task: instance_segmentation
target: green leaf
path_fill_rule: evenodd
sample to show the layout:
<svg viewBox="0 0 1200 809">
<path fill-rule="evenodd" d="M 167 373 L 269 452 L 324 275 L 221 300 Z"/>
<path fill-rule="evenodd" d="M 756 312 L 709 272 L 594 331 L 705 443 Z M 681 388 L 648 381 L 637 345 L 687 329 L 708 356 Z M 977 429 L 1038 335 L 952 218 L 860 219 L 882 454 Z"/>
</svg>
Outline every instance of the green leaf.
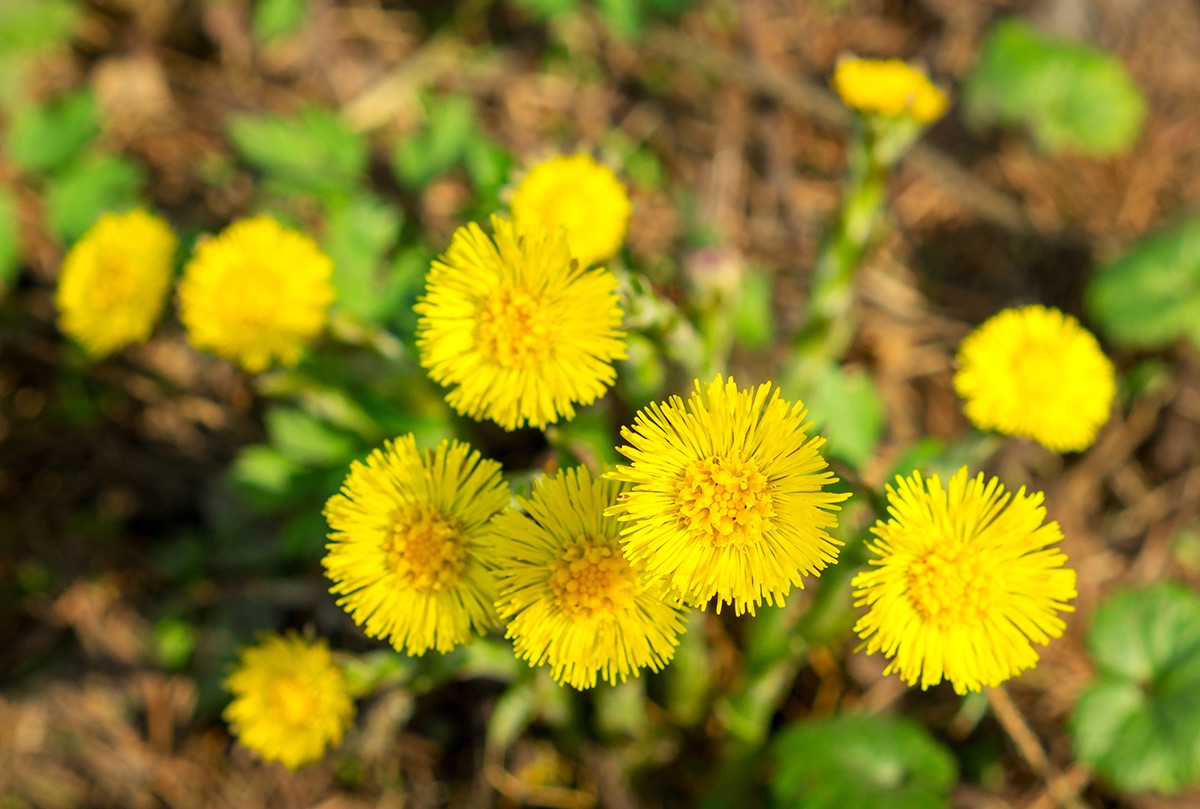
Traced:
<svg viewBox="0 0 1200 809">
<path fill-rule="evenodd" d="M 774 340 L 775 332 L 775 322 L 772 303 L 773 297 L 771 279 L 770 275 L 761 269 L 752 269 L 745 274 L 740 287 L 740 297 L 733 315 L 733 328 L 738 341 L 746 347 L 759 350 L 768 348 Z"/>
<path fill-rule="evenodd" d="M 69 0 L 4 0 L 0 5 L 0 54 L 9 55 L 21 52 L 36 52 L 48 50 L 66 41 L 81 11 L 81 4 Z"/>
<path fill-rule="evenodd" d="M 955 759 L 922 726 L 906 718 L 868 715 L 843 715 L 794 725 L 782 732 L 770 750 L 775 772 L 772 787 L 776 807 L 812 809 L 939 809 L 947 805 L 948 794 L 957 777 Z"/>
<path fill-rule="evenodd" d="M 76 156 L 96 137 L 100 130 L 96 115 L 95 101 L 90 91 L 84 90 L 61 98 L 43 107 L 33 106 L 25 108 L 14 116 L 7 138 L 7 155 L 14 164 L 29 173 L 45 173 L 59 168 Z"/>
<path fill-rule="evenodd" d="M 1120 60 L 1089 45 L 1047 37 L 1020 20 L 1012 19 L 997 24 L 985 39 L 978 63 L 968 78 L 963 92 L 967 116 L 978 123 L 1025 124 L 1041 147 L 1052 152 L 1072 150 L 1099 157 L 1114 155 L 1127 149 L 1138 137 L 1147 109 L 1142 95 Z"/>
<path fill-rule="evenodd" d="M 641 37 L 646 24 L 646 10 L 643 5 L 643 0 L 597 0 L 597 10 L 601 19 L 614 35 L 626 39 L 635 40 Z"/>
<path fill-rule="evenodd" d="M 402 216 L 397 208 L 373 196 L 358 194 L 348 199 L 331 203 L 323 247 L 335 263 L 334 280 L 339 308 L 363 320 L 375 322 L 392 309 L 395 299 L 382 293 L 384 283 L 380 277 L 386 254 L 395 244 L 402 226 Z"/>
<path fill-rule="evenodd" d="M 434 179 L 460 163 L 464 159 L 468 146 L 477 134 L 474 110 L 470 99 L 459 96 L 446 96 L 429 99 L 426 104 L 428 120 L 425 129 L 400 142 L 393 155 L 393 169 L 398 179 L 408 188 L 422 188 Z"/>
<path fill-rule="evenodd" d="M 580 0 L 513 0 L 514 5 L 524 10 L 534 17 L 540 19 L 549 19 L 559 15 L 573 12 L 577 10 Z"/>
<path fill-rule="evenodd" d="M 19 272 L 21 255 L 20 248 L 20 235 L 16 195 L 11 189 L 0 187 L 0 297 L 4 294 Z"/>
<path fill-rule="evenodd" d="M 851 369 L 831 364 L 822 369 L 804 402 L 817 428 L 829 440 L 829 452 L 858 468 L 873 456 L 883 434 L 885 423 L 885 413 L 882 398 L 870 376 L 860 369 Z"/>
<path fill-rule="evenodd" d="M 1200 215 L 1144 239 L 1125 255 L 1104 267 L 1094 275 L 1087 292 L 1086 301 L 1089 311 L 1106 334 L 1116 342 L 1133 347 L 1158 347 L 1166 345 L 1181 337 L 1190 337 L 1196 345 L 1200 345 Z"/>
<path fill-rule="evenodd" d="M 270 445 L 260 444 L 245 447 L 240 452 L 230 470 L 231 481 L 243 490 L 263 495 L 272 501 L 285 496 L 290 489 L 293 479 L 302 471 L 298 465 L 284 456 L 282 452 Z"/>
<path fill-rule="evenodd" d="M 228 134 L 239 154 L 249 163 L 262 171 L 285 191 L 311 194 L 326 197 L 345 193 L 354 185 L 365 170 L 368 160 L 368 146 L 361 136 L 347 128 L 333 112 L 310 106 L 293 118 L 271 115 L 242 115 L 234 117 L 229 123 Z"/>
<path fill-rule="evenodd" d="M 254 34 L 257 39 L 264 42 L 290 36 L 299 32 L 309 19 L 308 0 L 258 0 L 254 8 L 253 21 Z"/>
<path fill-rule="evenodd" d="M 284 459 L 298 466 L 315 467 L 325 467 L 339 465 L 357 452 L 358 444 L 353 439 L 321 420 L 302 410 L 285 407 L 276 407 L 266 415 L 266 424 L 271 443 Z"/>
<path fill-rule="evenodd" d="M 1107 600 L 1096 612 L 1087 643 L 1100 672 L 1098 678 L 1077 701 L 1069 729 L 1078 758 L 1122 790 L 1133 792 L 1153 790 L 1170 793 L 1200 781 L 1200 672 L 1200 595 L 1181 585 L 1172 583 L 1119 594 Z"/>
<path fill-rule="evenodd" d="M 138 203 L 138 190 L 144 180 L 144 171 L 141 166 L 125 158 L 96 155 L 70 165 L 47 182 L 45 198 L 50 228 L 61 241 L 69 243 L 81 236 L 102 213 L 131 207 Z"/>
</svg>

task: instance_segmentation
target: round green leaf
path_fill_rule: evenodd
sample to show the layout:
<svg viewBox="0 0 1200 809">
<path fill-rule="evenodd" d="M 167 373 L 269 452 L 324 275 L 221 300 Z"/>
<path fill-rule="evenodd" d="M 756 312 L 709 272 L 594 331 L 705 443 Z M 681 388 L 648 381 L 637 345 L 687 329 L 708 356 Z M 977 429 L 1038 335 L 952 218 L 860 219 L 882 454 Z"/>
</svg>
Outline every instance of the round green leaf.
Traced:
<svg viewBox="0 0 1200 809">
<path fill-rule="evenodd" d="M 802 809 L 938 809 L 946 805 L 949 791 L 958 774 L 953 756 L 920 725 L 906 718 L 864 715 L 845 715 L 795 725 L 783 731 L 771 749 L 775 773 L 772 786 L 776 807 Z"/>
<path fill-rule="evenodd" d="M 1175 583 L 1143 590 L 1126 592 L 1109 599 L 1097 611 L 1089 637 L 1089 647 L 1099 669 L 1099 677 L 1080 698 L 1073 713 L 1070 729 L 1077 756 L 1122 790 L 1133 792 L 1152 790 L 1171 793 L 1200 780 L 1200 654 L 1200 595 Z"/>
<path fill-rule="evenodd" d="M 1200 217 L 1195 217 L 1143 240 L 1128 253 L 1100 270 L 1093 278 L 1087 294 L 1088 309 L 1106 334 L 1116 342 L 1135 347 L 1156 347 L 1165 345 L 1180 337 L 1187 336 L 1200 346 Z"/>
</svg>

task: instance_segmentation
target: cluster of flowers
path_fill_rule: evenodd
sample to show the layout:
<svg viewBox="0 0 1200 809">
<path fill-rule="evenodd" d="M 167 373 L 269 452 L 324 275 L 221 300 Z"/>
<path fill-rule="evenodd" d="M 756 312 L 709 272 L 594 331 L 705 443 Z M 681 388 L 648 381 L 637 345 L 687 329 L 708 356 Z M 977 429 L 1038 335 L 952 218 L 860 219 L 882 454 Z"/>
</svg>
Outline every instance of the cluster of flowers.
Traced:
<svg viewBox="0 0 1200 809">
<path fill-rule="evenodd" d="M 802 404 L 785 402 L 771 383 L 745 389 L 719 375 L 690 394 L 647 406 L 621 432 L 626 463 L 595 476 L 583 467 L 540 478 L 529 498 L 513 497 L 497 463 L 458 440 L 422 449 L 413 435 L 401 436 L 355 464 L 324 512 L 332 531 L 323 564 L 340 604 L 365 631 L 410 654 L 448 650 L 503 625 L 517 655 L 575 689 L 614 683 L 669 664 L 689 610 L 730 605 L 739 614 L 784 602 L 794 588 L 837 561 L 836 515 L 842 500 Z M 456 412 L 510 429 L 568 420 L 612 386 L 625 346 L 617 278 L 598 265 L 620 250 L 631 213 L 625 189 L 609 169 L 582 155 L 552 159 L 530 170 L 512 197 L 512 216 L 493 216 L 490 237 L 475 222 L 460 228 L 431 268 L 417 309 L 419 358 Z M 867 609 L 855 628 L 869 654 L 880 650 L 906 682 L 924 687 L 948 680 L 959 693 L 994 686 L 1037 663 L 1036 644 L 1061 635 L 1076 585 L 1040 493 L 1014 492 L 963 467 L 946 482 L 914 472 L 888 487 L 889 516 L 874 525 L 870 568 L 854 578 L 856 605 Z M 1058 451 L 1086 449 L 1108 416 L 1114 392 L 1112 367 L 1091 335 L 1061 311 L 1035 306 L 1001 312 L 962 342 L 955 381 L 970 419 L 985 429 L 1033 438 Z M 273 362 L 293 362 L 322 325 L 332 297 L 329 262 L 308 238 L 256 217 L 197 247 L 179 289 L 181 317 L 193 342 L 258 371 Z M 225 714 L 243 742 L 264 757 L 295 767 L 319 757 L 353 722 L 353 705 L 345 678 L 325 643 L 288 635 L 248 648 L 227 684 L 235 697 Z M 166 264 L 174 248 L 173 235 L 137 211 L 123 226 L 104 219 L 67 258 L 59 298 L 64 329 L 96 353 L 147 335 L 153 323 L 124 318 L 82 273 L 131 276 L 143 253 L 105 250 L 114 229 L 136 222 L 146 231 L 141 250 Z M 925 90 L 888 91 L 888 106 L 852 89 L 870 70 L 839 64 L 848 103 L 869 114 L 937 116 L 942 111 Z M 169 276 L 133 285 L 148 297 L 169 287 Z"/>
</svg>

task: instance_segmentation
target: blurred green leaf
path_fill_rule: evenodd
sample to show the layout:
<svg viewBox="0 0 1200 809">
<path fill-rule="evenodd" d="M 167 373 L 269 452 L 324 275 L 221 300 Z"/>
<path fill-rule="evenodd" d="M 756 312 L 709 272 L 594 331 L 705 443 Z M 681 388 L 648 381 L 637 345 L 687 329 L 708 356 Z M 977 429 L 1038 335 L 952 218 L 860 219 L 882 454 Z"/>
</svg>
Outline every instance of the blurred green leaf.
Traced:
<svg viewBox="0 0 1200 809">
<path fill-rule="evenodd" d="M 672 664 L 665 669 L 662 676 L 666 686 L 665 706 L 676 724 L 683 727 L 692 727 L 707 718 L 713 676 L 711 660 L 705 635 L 707 612 L 694 609 L 685 619 L 687 623 L 685 632 L 681 635 Z"/>
<path fill-rule="evenodd" d="M 1056 39 L 1036 31 L 1022 20 L 1010 19 L 996 25 L 984 41 L 978 63 L 964 85 L 964 99 L 967 116 L 978 123 L 1025 124 L 1041 147 L 1052 152 L 1072 150 L 1099 157 L 1114 155 L 1127 149 L 1138 137 L 1147 107 L 1140 91 L 1121 62 L 1108 53 L 1084 44 Z"/>
<path fill-rule="evenodd" d="M 393 169 L 398 179 L 409 188 L 422 188 L 434 179 L 460 163 L 464 159 L 468 146 L 477 134 L 474 110 L 470 98 L 454 95 L 432 97 L 426 102 L 427 122 L 424 128 L 399 143 L 393 154 Z"/>
<path fill-rule="evenodd" d="M 45 199 L 50 228 L 62 242 L 69 243 L 81 236 L 102 213 L 132 207 L 138 203 L 138 190 L 144 180 L 144 169 L 138 164 L 125 158 L 96 155 L 71 164 L 47 182 Z"/>
<path fill-rule="evenodd" d="M 776 807 L 802 809 L 940 809 L 947 805 L 949 791 L 957 777 L 954 757 L 920 725 L 906 718 L 871 715 L 842 715 L 791 726 L 782 732 L 770 750 L 775 772 L 772 787 Z"/>
<path fill-rule="evenodd" d="M 883 435 L 885 423 L 885 413 L 882 398 L 871 377 L 861 369 L 849 369 L 838 365 L 830 364 L 821 370 L 803 401 L 818 431 L 829 440 L 829 454 L 839 457 L 858 468 L 873 456 Z"/>
<path fill-rule="evenodd" d="M 266 425 L 271 444 L 286 461 L 299 466 L 318 467 L 339 466 L 355 454 L 359 447 L 356 441 L 323 421 L 300 409 L 287 407 L 276 407 L 266 414 Z"/>
<path fill-rule="evenodd" d="M 279 450 L 272 446 L 263 444 L 244 447 L 235 460 L 230 471 L 233 482 L 243 490 L 268 495 L 274 499 L 286 496 L 296 475 L 301 471 L 299 466 L 285 457 Z"/>
<path fill-rule="evenodd" d="M 195 648 L 196 634 L 195 628 L 189 622 L 177 617 L 167 617 L 157 622 L 153 629 L 153 646 L 155 659 L 166 671 L 180 671 L 189 663 Z"/>
<path fill-rule="evenodd" d="M 60 98 L 44 106 L 28 106 L 16 113 L 9 128 L 6 145 L 7 157 L 20 168 L 28 172 L 45 173 L 59 168 L 76 156 L 96 137 L 100 130 L 96 115 L 95 101 L 90 91 L 83 90 Z"/>
<path fill-rule="evenodd" d="M 514 5 L 526 11 L 536 18 L 543 19 L 548 19 L 562 14 L 577 11 L 579 4 L 579 0 L 513 0 Z"/>
<path fill-rule="evenodd" d="M 308 20 L 309 13 L 308 0 L 258 0 L 254 7 L 253 20 L 253 29 L 255 37 L 260 41 L 268 41 L 293 35 L 301 30 Z"/>
<path fill-rule="evenodd" d="M 646 25 L 646 8 L 642 0 L 596 0 L 597 10 L 601 19 L 614 35 L 622 38 L 635 40 L 641 37 Z"/>
<path fill-rule="evenodd" d="M 31 52 L 44 51 L 66 41 L 82 9 L 79 3 L 71 0 L 4 0 L 0 5 L 0 54 L 10 55 L 25 51 Z"/>
<path fill-rule="evenodd" d="M 1078 757 L 1122 790 L 1173 792 L 1200 781 L 1200 646 L 1200 595 L 1184 586 L 1172 583 L 1114 595 L 1097 609 L 1087 643 L 1100 672 L 1097 679 L 1077 701 L 1069 729 Z"/>
<path fill-rule="evenodd" d="M 357 194 L 349 198 L 335 202 L 330 206 L 324 242 L 326 251 L 335 263 L 334 280 L 339 308 L 363 320 L 376 322 L 393 307 L 394 300 L 383 293 L 384 280 L 380 278 L 386 255 L 396 242 L 402 226 L 402 215 L 396 207 L 370 195 Z"/>
<path fill-rule="evenodd" d="M 1144 239 L 1125 255 L 1102 268 L 1093 276 L 1087 294 L 1088 309 L 1105 333 L 1116 342 L 1132 347 L 1157 347 L 1165 345 L 1180 337 L 1187 337 L 1200 347 L 1200 215 Z"/>
<path fill-rule="evenodd" d="M 249 163 L 262 171 L 284 191 L 312 194 L 326 198 L 348 193 L 365 170 L 368 160 L 368 148 L 364 139 L 344 125 L 335 113 L 316 107 L 308 107 L 293 118 L 271 115 L 236 115 L 229 123 L 228 134 L 239 154 Z"/>
<path fill-rule="evenodd" d="M 775 336 L 775 321 L 772 304 L 773 297 L 771 276 L 760 268 L 754 268 L 747 271 L 742 280 L 738 304 L 733 314 L 733 328 L 738 342 L 749 348 L 762 350 L 769 347 Z"/>
<path fill-rule="evenodd" d="M 0 187 L 0 297 L 6 292 L 19 271 L 21 255 L 20 246 L 20 234 L 16 195 L 10 188 Z"/>
</svg>

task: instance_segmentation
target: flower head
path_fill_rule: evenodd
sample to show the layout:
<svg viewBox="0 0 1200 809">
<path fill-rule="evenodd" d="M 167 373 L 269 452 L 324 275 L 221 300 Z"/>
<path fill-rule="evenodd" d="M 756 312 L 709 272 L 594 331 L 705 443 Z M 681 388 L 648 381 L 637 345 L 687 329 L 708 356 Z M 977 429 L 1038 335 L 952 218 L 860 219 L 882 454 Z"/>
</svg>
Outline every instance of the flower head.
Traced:
<svg viewBox="0 0 1200 809">
<path fill-rule="evenodd" d="M 500 475 L 500 463 L 484 459 L 465 443 L 444 440 L 433 450 L 419 451 L 411 433 L 372 452 L 365 463 L 354 462 L 340 492 L 329 499 L 323 511 L 332 531 L 323 564 L 342 605 L 369 636 L 387 639 L 396 648 L 417 656 L 431 648 L 444 653 L 497 623 L 495 612 L 494 548 L 484 537 L 484 525 L 510 501 L 510 490 Z"/>
<path fill-rule="evenodd" d="M 570 255 L 563 231 L 551 231 L 535 222 L 524 229 L 501 217 L 493 217 L 494 242 L 474 222 L 456 230 L 446 254 L 434 262 L 427 278 L 425 295 L 415 308 L 419 316 L 417 339 L 421 362 L 436 382 L 452 387 L 446 399 L 457 412 L 478 419 L 489 418 L 510 431 L 525 423 L 541 428 L 562 418 L 573 418 L 576 404 L 588 404 L 597 399 L 616 378 L 612 362 L 625 356 L 624 334 L 619 330 L 621 316 L 615 276 L 603 269 L 584 270 Z"/>
<path fill-rule="evenodd" d="M 323 330 L 335 292 L 331 282 L 333 263 L 308 235 L 286 228 L 266 215 L 236 221 L 215 237 L 199 243 L 185 269 L 179 289 L 179 314 L 193 345 L 232 360 L 251 373 L 261 372 L 272 364 L 295 365 L 309 344 Z"/>
<path fill-rule="evenodd" d="M 854 578 L 856 605 L 870 608 L 855 626 L 869 654 L 881 650 L 890 660 L 885 673 L 897 672 L 911 686 L 919 680 L 923 689 L 948 679 L 958 693 L 994 686 L 1037 664 L 1038 656 L 1030 642 L 1044 645 L 1063 632 L 1065 625 L 1056 613 L 1073 610 L 1067 602 L 1076 596 L 1074 571 L 1065 567 L 1066 557 L 1055 545 L 1063 538 L 1057 522 L 1046 523 L 1042 494 L 1020 490 L 1010 495 L 995 477 L 985 483 L 982 473 L 972 480 L 965 466 L 952 476 L 946 489 L 937 475 L 924 480 L 918 471 L 888 489 L 890 519 L 871 528 L 877 539 L 868 543 L 872 568 Z"/>
<path fill-rule="evenodd" d="M 161 315 L 172 280 L 172 263 L 178 240 L 165 220 L 144 210 L 136 209 L 128 212 L 103 214 L 70 250 L 62 265 L 55 300 L 62 330 L 83 346 L 89 354 L 98 357 L 146 340 Z"/>
<path fill-rule="evenodd" d="M 960 345 L 954 384 L 957 394 L 965 399 L 965 414 L 976 426 L 1005 434 L 1031 438 L 1057 452 L 1082 451 L 1092 444 L 1100 427 L 1108 420 L 1115 393 L 1114 368 L 1091 333 L 1085 330 L 1076 319 L 1056 309 L 1035 305 L 1001 311 L 966 337 Z"/>
<path fill-rule="evenodd" d="M 838 60 L 832 81 L 834 88 L 847 106 L 865 113 L 890 117 L 909 116 L 919 123 L 928 124 L 942 117 L 949 102 L 944 92 L 931 82 L 923 72 L 899 59 L 876 60 L 850 57 Z"/>
<path fill-rule="evenodd" d="M 222 714 L 242 743 L 267 761 L 277 761 L 292 769 L 320 760 L 327 748 L 339 744 L 354 718 L 354 706 L 343 670 L 333 659 L 324 640 L 310 640 L 293 634 L 286 636 L 273 635 L 263 639 L 257 646 L 242 648 L 238 665 L 224 683 L 234 698 Z"/>
<path fill-rule="evenodd" d="M 704 389 L 699 382 L 687 403 L 674 396 L 665 404 L 652 404 L 638 413 L 632 428 L 622 428 L 622 437 L 630 444 L 618 450 L 633 462 L 605 475 L 634 485 L 609 512 L 628 524 L 622 531 L 626 556 L 645 571 L 647 582 L 662 587 L 666 595 L 703 608 L 715 595 L 718 608 L 731 601 L 737 613 L 754 612 L 759 603 L 779 604 L 806 574 L 815 574 L 836 560 L 839 543 L 826 532 L 836 524 L 836 504 L 849 495 L 821 491 L 822 487 L 837 482 L 819 451 L 825 439 L 805 434 L 811 426 L 802 405 L 784 402 L 770 383 L 744 391 L 719 376 Z"/>
<path fill-rule="evenodd" d="M 535 665 L 550 665 L 555 680 L 580 689 L 594 687 L 598 677 L 614 684 L 648 666 L 657 672 L 671 660 L 683 625 L 681 608 L 667 604 L 645 589 L 636 569 L 621 552 L 618 521 L 604 514 L 623 486 L 613 481 L 593 480 L 587 470 L 579 467 L 539 481 L 531 499 L 518 499 L 523 512 L 509 509 L 492 522 L 492 532 L 499 559 L 500 596 L 497 605 L 518 656 Z"/>
<path fill-rule="evenodd" d="M 519 227 L 527 228 L 536 223 L 543 223 L 550 229 L 565 228 L 572 255 L 584 265 L 589 266 L 612 257 L 622 247 L 631 215 L 631 205 L 625 188 L 610 169 L 583 153 L 567 157 L 556 157 L 538 164 L 529 170 L 514 192 L 511 202 L 513 217 Z"/>
</svg>

